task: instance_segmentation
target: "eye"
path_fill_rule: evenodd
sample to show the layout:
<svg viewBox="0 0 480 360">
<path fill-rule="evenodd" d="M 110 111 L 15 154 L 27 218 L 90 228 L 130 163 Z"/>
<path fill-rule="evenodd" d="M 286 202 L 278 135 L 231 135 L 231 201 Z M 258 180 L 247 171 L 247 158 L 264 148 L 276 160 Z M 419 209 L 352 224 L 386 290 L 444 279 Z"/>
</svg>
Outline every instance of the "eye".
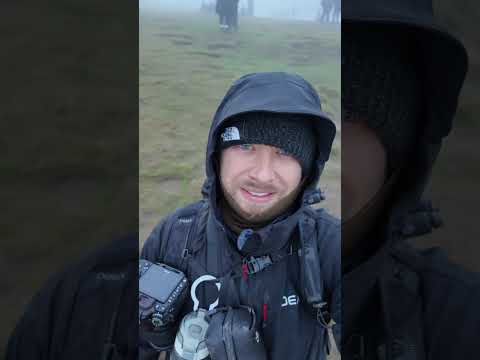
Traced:
<svg viewBox="0 0 480 360">
<path fill-rule="evenodd" d="M 288 152 L 282 149 L 278 149 L 277 154 L 283 156 L 291 156 Z"/>
<path fill-rule="evenodd" d="M 239 145 L 239 148 L 243 151 L 252 151 L 253 149 L 253 145 L 251 144 L 243 144 Z"/>
</svg>

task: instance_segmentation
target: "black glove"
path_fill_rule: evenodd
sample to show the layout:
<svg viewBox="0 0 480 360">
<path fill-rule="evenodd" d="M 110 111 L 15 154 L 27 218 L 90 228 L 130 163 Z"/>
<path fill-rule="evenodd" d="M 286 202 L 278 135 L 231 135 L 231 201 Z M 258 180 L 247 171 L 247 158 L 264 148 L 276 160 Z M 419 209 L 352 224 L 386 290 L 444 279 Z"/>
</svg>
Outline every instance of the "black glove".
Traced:
<svg viewBox="0 0 480 360">
<path fill-rule="evenodd" d="M 142 323 L 139 328 L 139 343 L 142 348 L 149 348 L 153 349 L 157 352 L 171 350 L 173 346 L 178 326 L 176 323 L 172 323 L 165 326 L 159 327 L 154 329 Z"/>
</svg>

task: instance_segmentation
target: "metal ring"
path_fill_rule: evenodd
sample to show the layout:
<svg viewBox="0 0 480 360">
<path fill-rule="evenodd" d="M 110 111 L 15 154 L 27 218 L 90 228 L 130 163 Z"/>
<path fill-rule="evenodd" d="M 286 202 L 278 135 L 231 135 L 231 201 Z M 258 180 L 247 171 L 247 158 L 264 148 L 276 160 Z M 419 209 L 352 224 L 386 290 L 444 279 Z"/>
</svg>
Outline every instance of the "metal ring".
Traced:
<svg viewBox="0 0 480 360">
<path fill-rule="evenodd" d="M 202 282 L 216 280 L 216 285 L 219 292 L 220 292 L 221 285 L 217 278 L 211 275 L 206 274 L 208 275 L 203 275 L 196 279 L 192 285 L 190 294 L 194 304 L 193 309 L 193 311 L 197 311 L 199 307 L 199 301 L 196 295 L 196 289 Z M 219 302 L 219 297 L 217 297 L 216 301 L 211 304 L 210 305 L 208 311 L 210 311 L 217 307 Z"/>
</svg>

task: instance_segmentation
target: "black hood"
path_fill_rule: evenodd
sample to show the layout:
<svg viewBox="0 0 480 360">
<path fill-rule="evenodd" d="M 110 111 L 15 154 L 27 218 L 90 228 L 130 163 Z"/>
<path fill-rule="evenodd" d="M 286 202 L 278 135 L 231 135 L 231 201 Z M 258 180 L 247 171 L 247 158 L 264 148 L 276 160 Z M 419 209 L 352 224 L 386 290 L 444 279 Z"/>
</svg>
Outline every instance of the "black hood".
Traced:
<svg viewBox="0 0 480 360">
<path fill-rule="evenodd" d="M 235 82 L 228 91 L 218 108 L 213 120 L 209 135 L 206 158 L 206 171 L 207 177 L 203 190 L 203 195 L 208 198 L 212 209 L 210 221 L 221 232 L 225 230 L 217 200 L 217 176 L 215 162 L 216 156 L 215 152 L 218 134 L 224 122 L 236 115 L 251 112 L 263 112 L 306 115 L 313 122 L 316 133 L 318 150 L 316 157 L 316 164 L 300 195 L 301 201 L 300 207 L 296 211 L 272 220 L 271 223 L 255 232 L 261 238 L 261 245 L 249 255 L 258 256 L 272 253 L 279 250 L 288 244 L 290 237 L 296 226 L 304 207 L 321 201 L 322 197 L 317 187 L 322 169 L 329 157 L 336 130 L 335 123 L 321 110 L 321 104 L 318 94 L 310 84 L 299 76 L 285 73 L 257 73 L 244 76 Z"/>
<path fill-rule="evenodd" d="M 216 199 L 214 198 L 217 176 L 214 164 L 216 143 L 218 132 L 225 121 L 236 115 L 251 112 L 264 112 L 289 114 L 301 114 L 310 117 L 317 132 L 317 139 L 322 139 L 317 143 L 318 148 L 315 167 L 302 195 L 303 203 L 312 204 L 319 201 L 317 188 L 321 172 L 325 163 L 329 158 L 332 144 L 336 131 L 335 123 L 322 111 L 320 98 L 314 88 L 306 81 L 298 75 L 276 72 L 270 73 L 257 73 L 245 75 L 236 81 L 228 91 L 219 106 L 213 119 L 209 134 L 206 157 L 206 172 L 207 178 L 204 188 L 204 195 L 209 197 L 214 207 Z"/>
<path fill-rule="evenodd" d="M 443 139 L 449 134 L 457 107 L 458 99 L 468 68 L 468 57 L 464 46 L 454 37 L 438 25 L 434 18 L 432 0 L 417 0 L 413 1 L 397 0 L 367 0 L 363 1 L 345 0 L 342 4 L 342 27 L 369 26 L 379 31 L 386 29 L 396 29 L 404 34 L 415 47 L 415 55 L 420 65 L 424 90 L 422 123 L 419 127 L 420 135 L 415 152 L 415 156 L 401 174 L 400 185 L 395 188 L 396 197 L 391 212 L 389 227 L 391 233 L 396 233 L 401 237 L 414 236 L 429 232 L 440 224 L 437 212 L 432 207 L 430 203 L 422 200 L 435 161 L 439 153 Z"/>
<path fill-rule="evenodd" d="M 355 298 L 355 302 L 350 302 L 344 309 L 343 323 L 344 337 L 344 353 L 348 356 L 353 333 L 364 335 L 367 326 L 358 324 L 364 319 L 363 314 L 378 314 L 377 309 L 395 309 L 395 311 L 383 311 L 385 325 L 410 330 L 404 340 L 414 333 L 406 322 L 410 316 L 397 316 L 402 306 L 392 307 L 392 303 L 385 294 L 395 294 L 397 300 L 402 298 L 398 295 L 404 293 L 410 297 L 418 299 L 418 294 L 409 287 L 407 291 L 400 287 L 401 281 L 412 283 L 411 273 L 405 277 L 405 272 L 393 274 L 393 259 L 398 257 L 396 250 L 405 244 L 401 239 L 429 232 L 440 223 L 430 204 L 421 200 L 430 177 L 432 168 L 441 148 L 443 138 L 449 134 L 456 109 L 458 97 L 465 77 L 468 65 L 466 52 L 461 43 L 437 25 L 433 16 L 432 0 L 343 0 L 342 5 L 342 27 L 360 26 L 371 27 L 379 31 L 383 29 L 396 29 L 407 36 L 410 42 L 416 45 L 415 54 L 420 66 L 425 94 L 423 101 L 423 113 L 420 137 L 414 155 L 407 167 L 401 172 L 389 213 L 385 214 L 389 219 L 385 229 L 379 229 L 379 234 L 371 234 L 385 241 L 375 253 L 369 254 L 367 259 L 341 259 L 345 266 L 342 281 L 343 298 Z M 397 323 L 392 320 L 391 314 L 396 315 Z M 403 308 L 410 309 L 414 308 L 409 305 Z M 387 334 L 392 332 L 386 328 Z M 373 239 L 361 240 L 367 242 Z M 394 277 L 396 282 L 390 282 Z"/>
</svg>

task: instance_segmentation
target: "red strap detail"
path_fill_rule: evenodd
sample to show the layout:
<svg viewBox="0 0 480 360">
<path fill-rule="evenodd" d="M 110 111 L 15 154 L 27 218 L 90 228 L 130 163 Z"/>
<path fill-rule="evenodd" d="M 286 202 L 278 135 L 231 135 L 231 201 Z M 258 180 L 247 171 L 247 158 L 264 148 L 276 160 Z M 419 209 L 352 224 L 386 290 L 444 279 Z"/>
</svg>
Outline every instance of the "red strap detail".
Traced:
<svg viewBox="0 0 480 360">
<path fill-rule="evenodd" d="M 267 304 L 263 304 L 263 321 L 266 322 L 267 320 Z"/>
<path fill-rule="evenodd" d="M 248 276 L 248 267 L 246 263 L 242 264 L 242 274 L 244 279 L 247 280 Z"/>
</svg>

